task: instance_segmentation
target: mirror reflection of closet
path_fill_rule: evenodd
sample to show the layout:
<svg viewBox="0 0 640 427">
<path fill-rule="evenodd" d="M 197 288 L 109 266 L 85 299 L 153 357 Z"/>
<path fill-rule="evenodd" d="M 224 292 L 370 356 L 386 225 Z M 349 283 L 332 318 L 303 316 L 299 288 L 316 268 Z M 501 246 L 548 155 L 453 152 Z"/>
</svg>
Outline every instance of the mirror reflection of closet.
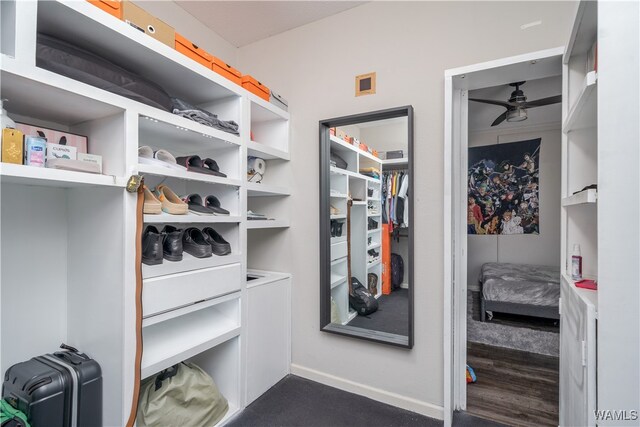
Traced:
<svg viewBox="0 0 640 427">
<path fill-rule="evenodd" d="M 321 268 L 324 274 L 323 284 L 327 290 L 321 316 L 323 330 L 411 348 L 413 343 L 412 322 L 412 256 L 411 207 L 412 184 L 410 171 L 412 107 L 396 109 L 321 122 L 328 134 L 321 137 L 322 152 L 329 151 L 327 161 L 320 166 L 328 178 L 326 190 L 321 192 L 322 215 L 329 218 L 329 229 L 322 241 L 324 250 L 329 247 L 328 262 L 324 262 Z"/>
</svg>

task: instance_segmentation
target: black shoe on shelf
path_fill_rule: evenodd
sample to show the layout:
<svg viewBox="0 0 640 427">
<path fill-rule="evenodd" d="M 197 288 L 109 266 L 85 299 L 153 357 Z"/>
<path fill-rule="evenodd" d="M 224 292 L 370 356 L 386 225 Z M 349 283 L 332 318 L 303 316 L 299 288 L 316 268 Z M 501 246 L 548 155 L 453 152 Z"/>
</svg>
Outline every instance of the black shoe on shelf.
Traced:
<svg viewBox="0 0 640 427">
<path fill-rule="evenodd" d="M 182 240 L 183 234 L 183 230 L 182 230 L 170 225 L 166 225 L 163 229 L 162 232 L 164 236 L 163 251 L 163 256 L 165 260 L 177 262 L 183 260 L 183 244 Z"/>
<path fill-rule="evenodd" d="M 341 237 L 342 235 L 342 231 L 344 222 L 337 222 L 336 225 L 336 237 Z"/>
<path fill-rule="evenodd" d="M 197 258 L 204 258 L 213 256 L 211 246 L 207 241 L 202 231 L 194 227 L 185 229 L 183 236 L 183 250 L 189 254 Z"/>
<path fill-rule="evenodd" d="M 145 230 L 142 237 L 142 263 L 149 265 L 155 265 L 162 264 L 163 260 L 163 235 L 159 232 L 155 226 L 148 226 Z"/>
<path fill-rule="evenodd" d="M 227 255 L 231 253 L 231 247 L 229 243 L 217 232 L 211 227 L 207 227 L 202 230 L 205 240 L 210 244 L 213 254 L 220 256 Z"/>
</svg>

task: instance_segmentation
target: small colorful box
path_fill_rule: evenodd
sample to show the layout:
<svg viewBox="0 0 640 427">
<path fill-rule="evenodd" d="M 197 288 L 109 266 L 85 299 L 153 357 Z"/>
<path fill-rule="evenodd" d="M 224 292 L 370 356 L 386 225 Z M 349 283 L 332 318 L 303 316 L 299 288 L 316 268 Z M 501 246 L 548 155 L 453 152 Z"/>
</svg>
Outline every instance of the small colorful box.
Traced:
<svg viewBox="0 0 640 427">
<path fill-rule="evenodd" d="M 46 139 L 38 136 L 25 136 L 24 141 L 24 157 L 25 155 L 24 164 L 26 165 L 36 167 L 45 167 L 46 157 Z"/>
<path fill-rule="evenodd" d="M 75 160 L 77 157 L 77 149 L 72 146 L 58 144 L 47 142 L 46 146 L 47 150 L 46 155 L 46 160 L 48 161 L 52 159 L 66 159 Z"/>
<path fill-rule="evenodd" d="M 213 56 L 183 36 L 176 32 L 174 39 L 174 46 L 175 50 L 203 65 L 208 68 L 212 68 Z"/>
<path fill-rule="evenodd" d="M 264 85 L 253 77 L 249 75 L 243 75 L 242 78 L 242 87 L 252 93 L 268 102 L 269 102 L 270 98 L 270 92 L 269 88 Z"/>
<path fill-rule="evenodd" d="M 77 160 L 88 163 L 94 164 L 98 166 L 99 173 L 102 173 L 102 156 L 93 154 L 80 153 L 77 157 Z"/>
<path fill-rule="evenodd" d="M 213 56 L 211 66 L 212 70 L 238 85 L 242 85 L 242 76 L 241 72 L 234 68 L 217 57 Z"/>
<path fill-rule="evenodd" d="M 23 134 L 19 129 L 6 128 L 2 130 L 2 148 L 1 161 L 5 163 L 23 164 L 24 157 Z"/>
</svg>

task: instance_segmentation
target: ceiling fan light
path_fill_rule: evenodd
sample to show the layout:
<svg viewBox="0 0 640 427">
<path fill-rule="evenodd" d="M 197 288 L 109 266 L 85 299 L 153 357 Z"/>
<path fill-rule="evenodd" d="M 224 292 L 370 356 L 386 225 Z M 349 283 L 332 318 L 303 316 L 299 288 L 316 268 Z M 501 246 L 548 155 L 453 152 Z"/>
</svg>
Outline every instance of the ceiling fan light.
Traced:
<svg viewBox="0 0 640 427">
<path fill-rule="evenodd" d="M 523 121 L 527 119 L 527 110 L 523 108 L 518 108 L 508 112 L 507 115 L 506 121 L 509 122 L 518 122 Z"/>
</svg>

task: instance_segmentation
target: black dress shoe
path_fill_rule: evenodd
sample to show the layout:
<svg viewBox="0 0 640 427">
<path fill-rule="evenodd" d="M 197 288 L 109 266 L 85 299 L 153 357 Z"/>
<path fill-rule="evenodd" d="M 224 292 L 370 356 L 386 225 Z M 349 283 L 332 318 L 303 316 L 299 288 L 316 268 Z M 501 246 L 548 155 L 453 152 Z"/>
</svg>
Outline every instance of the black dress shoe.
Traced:
<svg viewBox="0 0 640 427">
<path fill-rule="evenodd" d="M 217 255 L 220 256 L 226 255 L 231 253 L 231 247 L 229 243 L 218 233 L 214 229 L 210 227 L 203 228 L 204 237 L 211 246 L 212 252 Z"/>
<path fill-rule="evenodd" d="M 194 257 L 201 258 L 212 257 L 212 252 L 211 245 L 207 241 L 201 230 L 193 227 L 185 229 L 183 236 L 183 250 Z"/>
<path fill-rule="evenodd" d="M 163 260 L 163 235 L 153 226 L 148 226 L 145 230 L 142 237 L 142 262 L 147 265 L 155 265 L 162 264 Z"/>
<path fill-rule="evenodd" d="M 170 225 L 166 225 L 161 232 L 164 234 L 163 255 L 164 259 L 171 261 L 181 261 L 183 258 L 183 246 L 182 239 L 183 231 L 179 229 Z"/>
</svg>

